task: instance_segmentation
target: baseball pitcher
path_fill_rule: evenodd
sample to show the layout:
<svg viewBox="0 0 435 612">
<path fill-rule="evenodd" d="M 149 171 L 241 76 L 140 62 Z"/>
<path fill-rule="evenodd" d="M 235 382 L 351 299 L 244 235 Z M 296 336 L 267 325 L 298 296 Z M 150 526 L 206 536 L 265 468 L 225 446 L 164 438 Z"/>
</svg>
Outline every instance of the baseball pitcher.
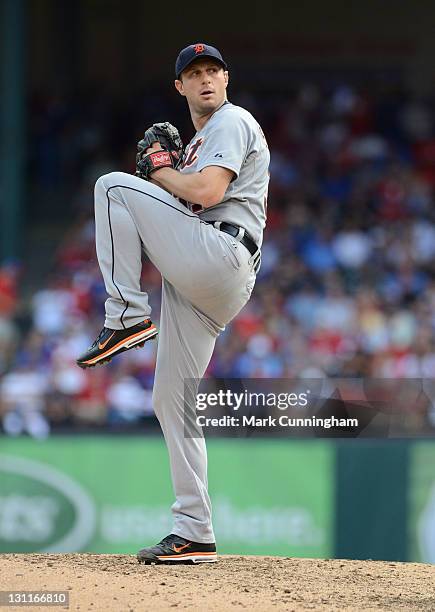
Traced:
<svg viewBox="0 0 435 612">
<path fill-rule="evenodd" d="M 217 337 L 247 302 L 253 289 L 259 265 L 263 231 L 265 226 L 270 155 L 261 127 L 247 110 L 232 104 L 227 100 L 228 70 L 221 53 L 214 47 L 202 43 L 188 46 L 178 54 L 175 69 L 175 88 L 186 99 L 196 134 L 184 151 L 178 131 L 168 123 L 153 124 L 138 144 L 136 176 L 114 171 L 98 179 L 95 188 L 96 245 L 98 259 L 108 295 L 104 328 L 92 345 L 76 362 L 83 369 L 104 363 L 123 352 L 157 336 L 158 330 L 151 320 L 147 293 L 140 286 L 142 248 L 162 275 L 162 298 L 159 339 L 153 396 L 153 405 L 168 447 L 175 499 L 172 532 L 156 545 L 139 551 L 138 560 L 145 563 L 213 562 L 217 560 L 207 483 L 207 458 L 204 438 L 185 436 L 185 419 L 195 416 L 195 398 L 198 385 L 185 397 L 184 381 L 202 378 L 210 361 Z"/>
</svg>

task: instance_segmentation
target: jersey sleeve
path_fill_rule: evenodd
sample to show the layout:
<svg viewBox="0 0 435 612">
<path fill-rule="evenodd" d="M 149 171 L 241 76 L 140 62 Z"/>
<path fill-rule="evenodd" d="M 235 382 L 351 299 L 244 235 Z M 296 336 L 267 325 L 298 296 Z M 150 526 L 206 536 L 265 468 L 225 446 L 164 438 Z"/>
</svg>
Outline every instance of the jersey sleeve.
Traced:
<svg viewBox="0 0 435 612">
<path fill-rule="evenodd" d="M 200 171 L 206 167 L 211 166 L 218 166 L 229 169 L 235 173 L 237 178 L 239 174 L 241 167 L 249 151 L 250 135 L 249 127 L 242 117 L 236 114 L 228 113 L 217 123 L 213 127 L 207 135 L 201 148 L 197 167 L 197 171 Z"/>
</svg>

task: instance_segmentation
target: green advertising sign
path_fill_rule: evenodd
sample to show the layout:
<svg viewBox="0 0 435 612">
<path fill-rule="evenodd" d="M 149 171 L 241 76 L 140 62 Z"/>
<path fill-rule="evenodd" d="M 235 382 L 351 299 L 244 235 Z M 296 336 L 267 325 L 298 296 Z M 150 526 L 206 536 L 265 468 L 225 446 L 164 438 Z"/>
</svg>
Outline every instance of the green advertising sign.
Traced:
<svg viewBox="0 0 435 612">
<path fill-rule="evenodd" d="M 415 442 L 411 448 L 410 470 L 409 508 L 410 512 L 409 534 L 410 538 L 410 560 L 435 563 L 435 443 L 431 440 L 426 442 Z"/>
<path fill-rule="evenodd" d="M 85 551 L 107 553 L 134 553 L 141 546 L 153 543 L 170 532 L 172 523 L 170 509 L 173 498 L 166 447 L 162 438 L 140 437 L 64 437 L 51 439 L 42 443 L 27 439 L 0 438 L 0 552 L 47 551 Z M 212 440 L 208 442 L 210 491 L 213 502 L 213 515 L 219 553 L 262 554 L 315 557 L 331 556 L 333 548 L 334 448 L 327 441 L 249 440 Z"/>
</svg>

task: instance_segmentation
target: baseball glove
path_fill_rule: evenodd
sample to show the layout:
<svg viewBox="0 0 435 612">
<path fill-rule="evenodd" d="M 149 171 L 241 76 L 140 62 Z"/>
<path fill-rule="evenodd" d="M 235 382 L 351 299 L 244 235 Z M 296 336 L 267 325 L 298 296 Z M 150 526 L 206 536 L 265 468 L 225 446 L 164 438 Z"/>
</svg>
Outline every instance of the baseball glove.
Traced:
<svg viewBox="0 0 435 612">
<path fill-rule="evenodd" d="M 182 155 L 183 145 L 181 138 L 177 129 L 167 121 L 163 123 L 156 123 L 146 130 L 143 138 L 137 144 L 136 167 L 135 175 L 148 180 L 152 172 L 162 167 L 176 167 Z M 146 152 L 149 147 L 155 142 L 159 142 L 162 151 L 154 151 L 148 154 Z"/>
</svg>

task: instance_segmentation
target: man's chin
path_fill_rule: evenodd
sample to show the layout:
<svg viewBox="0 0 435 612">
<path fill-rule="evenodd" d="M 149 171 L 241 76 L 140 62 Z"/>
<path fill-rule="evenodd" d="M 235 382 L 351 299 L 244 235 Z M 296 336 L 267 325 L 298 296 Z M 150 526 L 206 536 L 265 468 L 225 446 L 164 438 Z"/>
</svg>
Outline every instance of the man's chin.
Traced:
<svg viewBox="0 0 435 612">
<path fill-rule="evenodd" d="M 216 100 L 209 100 L 207 101 L 201 101 L 199 108 L 200 111 L 203 115 L 212 113 L 213 112 L 222 105 L 222 102 L 216 102 Z"/>
</svg>

